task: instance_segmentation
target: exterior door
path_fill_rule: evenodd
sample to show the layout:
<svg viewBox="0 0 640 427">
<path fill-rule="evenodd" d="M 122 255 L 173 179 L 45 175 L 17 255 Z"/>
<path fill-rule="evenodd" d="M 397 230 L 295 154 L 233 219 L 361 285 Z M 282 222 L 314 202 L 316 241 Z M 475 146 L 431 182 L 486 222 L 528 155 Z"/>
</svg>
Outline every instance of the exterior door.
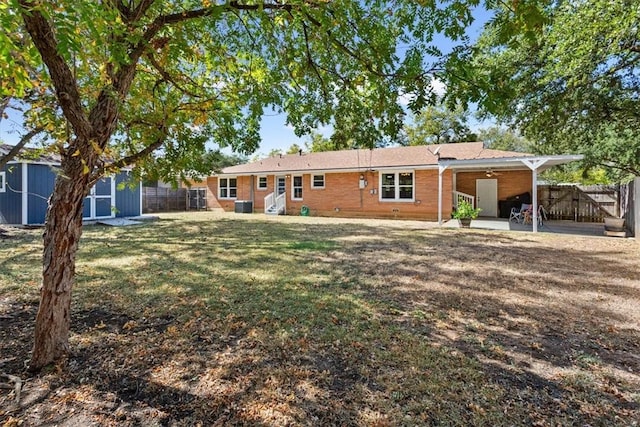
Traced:
<svg viewBox="0 0 640 427">
<path fill-rule="evenodd" d="M 284 176 L 277 176 L 276 179 L 276 196 L 278 196 L 286 192 L 286 177 Z"/>
<path fill-rule="evenodd" d="M 479 216 L 490 217 L 498 217 L 497 179 L 478 179 L 476 182 L 476 207 L 482 209 Z"/>
<path fill-rule="evenodd" d="M 112 207 L 115 203 L 114 193 L 115 181 L 110 177 L 105 177 L 98 181 L 91 190 L 88 196 L 84 199 L 83 212 L 83 219 L 102 219 L 116 217 Z"/>
</svg>

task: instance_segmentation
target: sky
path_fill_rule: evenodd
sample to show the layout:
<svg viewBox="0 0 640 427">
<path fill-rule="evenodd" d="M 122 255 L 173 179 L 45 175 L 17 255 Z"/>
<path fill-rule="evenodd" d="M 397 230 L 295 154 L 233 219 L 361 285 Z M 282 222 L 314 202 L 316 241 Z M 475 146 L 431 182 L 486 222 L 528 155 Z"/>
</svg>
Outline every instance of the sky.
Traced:
<svg viewBox="0 0 640 427">
<path fill-rule="evenodd" d="M 261 135 L 262 141 L 259 148 L 255 154 L 251 156 L 263 157 L 273 150 L 280 150 L 285 151 L 294 143 L 304 148 L 304 144 L 308 139 L 308 135 L 300 138 L 296 136 L 291 126 L 286 125 L 286 115 L 267 111 L 261 123 Z M 20 135 L 24 133 L 21 121 L 21 116 L 12 110 L 7 112 L 9 116 L 0 122 L 0 141 L 10 144 L 15 144 L 20 139 Z M 476 40 L 480 33 L 483 25 L 490 17 L 489 13 L 481 8 L 476 8 L 473 13 L 475 21 L 467 30 L 467 34 L 472 41 Z M 453 46 L 452 42 L 443 36 L 436 36 L 434 43 L 444 52 L 449 51 Z M 331 126 L 315 130 L 328 138 L 331 134 Z M 470 126 L 472 130 L 489 125 L 471 120 Z"/>
</svg>

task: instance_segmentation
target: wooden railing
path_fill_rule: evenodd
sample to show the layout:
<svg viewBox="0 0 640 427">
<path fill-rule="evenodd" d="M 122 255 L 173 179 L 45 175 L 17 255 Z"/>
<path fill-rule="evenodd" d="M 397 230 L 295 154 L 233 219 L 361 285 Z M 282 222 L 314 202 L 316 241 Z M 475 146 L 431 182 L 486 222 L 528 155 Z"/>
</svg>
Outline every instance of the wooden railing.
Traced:
<svg viewBox="0 0 640 427">
<path fill-rule="evenodd" d="M 275 193 L 271 193 L 264 197 L 264 212 L 267 213 L 268 209 L 275 205 Z"/>
<path fill-rule="evenodd" d="M 264 213 L 268 213 L 269 209 L 275 206 L 275 211 L 278 215 L 281 212 L 286 213 L 286 193 L 282 193 L 276 197 L 274 193 L 269 193 L 264 199 Z"/>
<path fill-rule="evenodd" d="M 456 209 L 460 200 L 463 200 L 469 203 L 474 209 L 475 207 L 475 197 L 472 195 L 457 191 L 453 191 L 453 204 Z"/>
<path fill-rule="evenodd" d="M 276 204 L 276 209 L 278 213 L 278 215 L 281 211 L 286 214 L 286 193 L 283 193 L 278 196 L 277 196 L 275 200 Z"/>
</svg>

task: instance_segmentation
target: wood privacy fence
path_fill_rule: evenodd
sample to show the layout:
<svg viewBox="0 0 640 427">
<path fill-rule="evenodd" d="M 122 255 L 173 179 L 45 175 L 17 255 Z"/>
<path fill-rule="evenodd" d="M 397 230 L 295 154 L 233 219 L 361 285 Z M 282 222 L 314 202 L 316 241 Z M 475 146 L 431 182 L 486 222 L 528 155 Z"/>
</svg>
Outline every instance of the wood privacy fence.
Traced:
<svg viewBox="0 0 640 427">
<path fill-rule="evenodd" d="M 174 211 L 183 211 L 187 209 L 187 189 L 181 188 L 176 189 L 170 188 L 142 187 L 142 209 L 143 213 L 165 212 Z"/>
<path fill-rule="evenodd" d="M 621 192 L 626 190 L 620 185 L 592 185 L 588 186 L 576 185 L 543 185 L 538 187 L 538 201 L 546 208 L 548 219 L 570 220 L 581 222 L 604 222 L 604 217 L 619 217 L 621 212 Z"/>
</svg>

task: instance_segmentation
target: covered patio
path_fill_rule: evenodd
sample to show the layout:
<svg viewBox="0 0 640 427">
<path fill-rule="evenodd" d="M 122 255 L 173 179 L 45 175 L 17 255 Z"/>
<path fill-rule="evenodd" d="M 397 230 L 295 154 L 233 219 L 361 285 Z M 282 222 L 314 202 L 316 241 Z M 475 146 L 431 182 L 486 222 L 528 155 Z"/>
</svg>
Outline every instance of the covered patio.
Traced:
<svg viewBox="0 0 640 427">
<path fill-rule="evenodd" d="M 583 159 L 583 155 L 564 155 L 541 156 L 524 155 L 520 157 L 507 157 L 460 160 L 447 158 L 438 158 L 439 177 L 438 182 L 438 224 L 444 226 L 443 211 L 443 174 L 450 170 L 453 174 L 454 206 L 460 196 L 469 200 L 474 207 L 478 206 L 478 194 L 480 190 L 476 190 L 476 196 L 459 192 L 456 177 L 458 173 L 482 173 L 488 178 L 505 173 L 517 171 L 531 171 L 531 199 L 533 206 L 532 211 L 533 217 L 530 225 L 518 224 L 511 223 L 513 227 L 520 225 L 524 230 L 528 227 L 527 231 L 538 232 L 538 198 L 537 189 L 538 173 L 555 166 Z M 495 223 L 495 227 L 483 227 L 483 228 L 506 229 L 512 229 L 508 224 L 506 228 L 497 226 L 502 223 L 509 223 L 506 219 L 504 221 L 491 211 L 488 218 L 482 218 L 490 223 Z M 497 180 L 495 186 L 495 200 L 491 199 L 497 206 Z"/>
<path fill-rule="evenodd" d="M 575 235 L 596 237 L 604 237 L 604 225 L 600 223 L 577 222 L 564 220 L 551 220 L 544 221 L 542 225 L 537 227 L 537 232 L 545 233 Z M 486 218 L 482 217 L 471 221 L 471 228 L 481 229 L 526 232 L 533 232 L 533 225 L 520 223 L 502 218 Z M 442 227 L 449 228 L 460 228 L 459 224 L 457 220 L 454 219 L 443 222 Z"/>
</svg>

